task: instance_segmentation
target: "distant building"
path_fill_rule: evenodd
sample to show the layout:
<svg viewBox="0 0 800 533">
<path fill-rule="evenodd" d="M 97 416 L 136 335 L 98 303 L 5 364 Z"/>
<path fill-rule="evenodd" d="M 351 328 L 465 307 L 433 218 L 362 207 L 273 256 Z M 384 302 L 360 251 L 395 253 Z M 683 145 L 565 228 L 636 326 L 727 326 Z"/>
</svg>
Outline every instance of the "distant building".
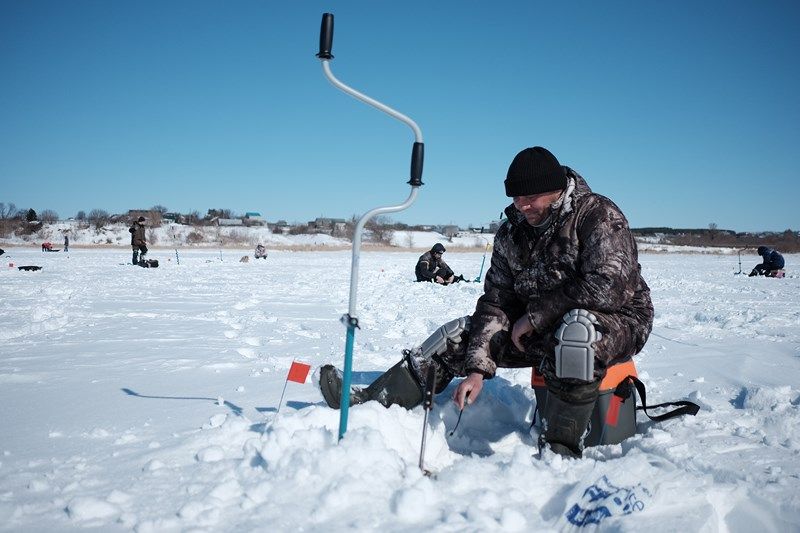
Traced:
<svg viewBox="0 0 800 533">
<path fill-rule="evenodd" d="M 140 217 L 145 217 L 147 225 L 160 225 L 162 220 L 162 216 L 160 212 L 151 210 L 133 209 L 128 211 L 127 217 L 129 222 L 132 222 L 136 220 Z"/>
<path fill-rule="evenodd" d="M 244 217 L 244 223 L 249 226 L 250 225 L 265 225 L 266 221 L 259 212 L 247 212 Z"/>
<path fill-rule="evenodd" d="M 291 226 L 284 220 L 279 220 L 273 224 L 268 224 L 269 229 L 274 233 L 288 234 L 291 230 Z"/>
<path fill-rule="evenodd" d="M 455 236 L 459 233 L 459 227 L 456 225 L 446 225 L 441 227 L 440 233 L 448 238 L 451 238 Z"/>
<path fill-rule="evenodd" d="M 494 221 L 491 221 L 489 225 L 489 232 L 492 233 L 496 233 L 499 229 L 501 225 L 504 221 L 502 220 L 498 220 Z"/>
<path fill-rule="evenodd" d="M 347 232 L 347 222 L 345 219 L 320 217 L 308 223 L 308 227 L 310 231 L 335 236 L 344 236 Z"/>
</svg>

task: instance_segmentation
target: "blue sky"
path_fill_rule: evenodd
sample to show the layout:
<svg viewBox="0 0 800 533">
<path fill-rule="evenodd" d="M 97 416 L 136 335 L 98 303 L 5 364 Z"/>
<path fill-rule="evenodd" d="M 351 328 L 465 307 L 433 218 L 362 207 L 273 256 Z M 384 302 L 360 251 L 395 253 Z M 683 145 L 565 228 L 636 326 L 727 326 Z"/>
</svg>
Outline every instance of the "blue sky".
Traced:
<svg viewBox="0 0 800 533">
<path fill-rule="evenodd" d="M 340 80 L 412 117 L 422 129 L 426 147 L 424 183 L 415 205 L 392 218 L 409 223 L 488 224 L 508 203 L 501 184 L 513 155 L 526 146 L 541 145 L 584 176 L 595 191 L 610 197 L 624 210 L 632 226 L 707 227 L 710 223 L 739 231 L 800 229 L 798 164 L 800 157 L 800 5 L 796 2 L 604 2 L 350 1 L 346 2 L 186 1 L 0 1 L 0 201 L 27 208 L 53 209 L 63 217 L 100 207 L 113 213 L 160 204 L 179 212 L 227 207 L 237 212 L 259 211 L 270 220 L 305 221 L 321 216 L 346 218 L 377 206 L 398 204 L 407 197 L 412 133 L 408 127 L 334 89 L 324 77 L 317 57 L 321 13 L 335 13 L 332 71 Z"/>
</svg>

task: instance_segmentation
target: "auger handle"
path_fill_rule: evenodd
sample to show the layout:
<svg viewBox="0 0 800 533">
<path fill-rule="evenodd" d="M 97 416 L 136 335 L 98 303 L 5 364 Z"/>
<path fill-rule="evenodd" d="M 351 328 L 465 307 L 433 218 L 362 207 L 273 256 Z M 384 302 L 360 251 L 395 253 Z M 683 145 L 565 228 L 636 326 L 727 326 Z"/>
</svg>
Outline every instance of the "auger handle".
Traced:
<svg viewBox="0 0 800 533">
<path fill-rule="evenodd" d="M 422 175 L 424 159 L 424 144 L 420 142 L 415 142 L 412 147 L 411 168 L 410 172 L 411 177 L 408 183 L 413 187 L 417 187 L 423 185 L 422 179 Z"/>
<path fill-rule="evenodd" d="M 334 15 L 331 13 L 324 13 L 322 16 L 320 33 L 319 52 L 316 56 L 321 59 L 333 59 L 332 51 L 332 47 L 334 27 Z"/>
<path fill-rule="evenodd" d="M 431 360 L 426 377 L 426 384 L 423 399 L 423 407 L 426 411 L 430 411 L 433 406 L 433 400 L 435 395 L 436 379 L 436 364 Z"/>
</svg>

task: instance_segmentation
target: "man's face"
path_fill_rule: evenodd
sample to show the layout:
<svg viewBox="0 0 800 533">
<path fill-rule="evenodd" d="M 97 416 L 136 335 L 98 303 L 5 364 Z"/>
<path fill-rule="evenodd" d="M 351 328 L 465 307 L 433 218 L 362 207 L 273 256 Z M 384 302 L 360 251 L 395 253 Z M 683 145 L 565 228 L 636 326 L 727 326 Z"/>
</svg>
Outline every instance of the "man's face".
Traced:
<svg viewBox="0 0 800 533">
<path fill-rule="evenodd" d="M 538 194 L 513 197 L 514 206 L 523 214 L 530 225 L 537 225 L 544 221 L 548 215 L 551 204 L 557 200 L 562 193 L 562 189 Z"/>
</svg>

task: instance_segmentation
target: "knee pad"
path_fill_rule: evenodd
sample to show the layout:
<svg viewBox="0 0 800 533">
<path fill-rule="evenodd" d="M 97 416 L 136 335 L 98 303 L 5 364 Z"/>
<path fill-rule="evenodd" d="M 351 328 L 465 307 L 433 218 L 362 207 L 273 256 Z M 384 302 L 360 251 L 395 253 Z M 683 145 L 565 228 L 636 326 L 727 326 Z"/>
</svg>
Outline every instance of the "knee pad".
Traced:
<svg viewBox="0 0 800 533">
<path fill-rule="evenodd" d="M 426 359 L 430 359 L 435 356 L 444 354 L 448 348 L 448 341 L 454 344 L 460 344 L 462 340 L 462 334 L 469 331 L 470 324 L 469 319 L 471 317 L 466 316 L 455 319 L 446 323 L 433 332 L 419 347 L 418 356 Z"/>
<path fill-rule="evenodd" d="M 558 343 L 555 349 L 555 373 L 558 378 L 570 378 L 585 381 L 594 381 L 594 364 L 595 352 L 594 343 L 602 339 L 602 334 L 595 328 L 598 324 L 597 318 L 591 312 L 581 309 L 574 309 L 562 316 L 562 323 L 555 334 Z"/>
<path fill-rule="evenodd" d="M 433 363 L 437 365 L 437 380 L 436 393 L 441 392 L 453 378 L 455 370 L 449 367 L 442 357 L 449 352 L 453 353 L 454 347 L 458 347 L 467 339 L 470 326 L 470 317 L 466 316 L 449 321 L 437 329 L 420 345 L 412 349 L 402 351 L 407 360 L 412 373 L 420 384 L 424 385 L 429 365 Z"/>
</svg>

